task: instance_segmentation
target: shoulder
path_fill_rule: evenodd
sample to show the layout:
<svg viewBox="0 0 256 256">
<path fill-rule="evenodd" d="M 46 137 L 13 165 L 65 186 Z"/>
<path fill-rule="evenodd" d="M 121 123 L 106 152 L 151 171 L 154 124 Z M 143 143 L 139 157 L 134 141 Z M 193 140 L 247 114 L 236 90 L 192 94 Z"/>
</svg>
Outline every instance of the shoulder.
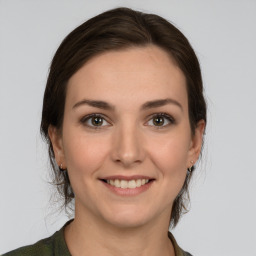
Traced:
<svg viewBox="0 0 256 256">
<path fill-rule="evenodd" d="M 192 256 L 191 254 L 185 251 L 180 248 L 172 233 L 170 232 L 168 232 L 168 236 L 172 243 L 174 248 L 175 254 L 177 256 Z"/>
<path fill-rule="evenodd" d="M 4 254 L 1 256 L 36 256 L 40 255 L 47 256 L 70 256 L 64 237 L 64 227 L 69 223 L 66 223 L 63 228 L 56 232 L 51 236 L 47 238 L 43 239 L 39 241 L 34 244 L 22 247 Z"/>
<path fill-rule="evenodd" d="M 190 253 L 183 251 L 183 255 L 186 256 L 192 256 Z"/>
<path fill-rule="evenodd" d="M 51 236 L 50 238 L 43 239 L 32 245 L 25 246 L 12 251 L 5 254 L 2 256 L 30 256 L 43 255 L 47 256 L 54 255 L 53 251 L 54 245 L 54 241 Z"/>
</svg>

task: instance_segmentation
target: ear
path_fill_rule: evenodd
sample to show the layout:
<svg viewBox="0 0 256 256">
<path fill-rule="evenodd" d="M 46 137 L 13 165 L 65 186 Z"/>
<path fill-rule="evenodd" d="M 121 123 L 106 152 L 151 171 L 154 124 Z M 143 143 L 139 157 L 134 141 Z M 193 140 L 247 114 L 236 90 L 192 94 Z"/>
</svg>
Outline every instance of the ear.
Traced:
<svg viewBox="0 0 256 256">
<path fill-rule="evenodd" d="M 189 151 L 188 167 L 191 167 L 191 162 L 193 166 L 193 162 L 194 164 L 198 159 L 200 154 L 203 141 L 203 137 L 205 129 L 205 125 L 206 125 L 204 120 L 201 120 L 197 123 L 194 134 L 192 136 L 191 143 Z"/>
<path fill-rule="evenodd" d="M 60 166 L 62 165 L 62 168 L 65 169 L 66 167 L 65 157 L 63 147 L 63 143 L 60 131 L 54 126 L 50 125 L 48 129 L 48 133 L 50 140 L 52 144 L 53 149 L 56 163 Z"/>
</svg>

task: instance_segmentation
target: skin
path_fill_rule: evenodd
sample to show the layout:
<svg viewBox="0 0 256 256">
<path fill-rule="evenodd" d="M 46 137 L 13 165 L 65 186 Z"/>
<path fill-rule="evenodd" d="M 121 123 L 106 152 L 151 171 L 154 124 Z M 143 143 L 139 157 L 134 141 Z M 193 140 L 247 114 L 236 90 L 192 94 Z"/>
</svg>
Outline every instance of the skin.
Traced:
<svg viewBox="0 0 256 256">
<path fill-rule="evenodd" d="M 200 153 L 205 122 L 200 120 L 193 135 L 191 131 L 188 113 L 188 103 L 185 78 L 183 73 L 166 52 L 154 45 L 146 47 L 107 52 L 95 57 L 90 60 L 70 78 L 67 90 L 62 131 L 58 131 L 55 127 L 49 126 L 49 134 L 52 142 L 57 163 L 68 169 L 71 184 L 75 194 L 75 220 L 65 229 L 65 239 L 72 255 L 151 255 L 174 255 L 173 247 L 167 235 L 173 202 L 181 189 L 187 173 L 187 168 L 192 166 L 191 161 L 196 162 Z M 123 196 L 112 192 L 100 179 L 111 175 L 122 175 L 126 177 L 134 175 L 143 175 L 151 177 L 153 181 L 148 189 L 136 195 Z M 103 101 L 111 105 L 114 109 L 103 109 L 83 103 L 84 99 Z M 168 98 L 174 101 L 160 106 L 156 106 L 146 109 L 141 108 L 147 102 Z M 96 128 L 86 116 L 95 113 L 100 114 L 104 120 L 101 126 Z M 163 117 L 161 125 L 156 125 L 156 118 L 158 113 L 167 113 L 171 118 L 172 122 Z"/>
</svg>

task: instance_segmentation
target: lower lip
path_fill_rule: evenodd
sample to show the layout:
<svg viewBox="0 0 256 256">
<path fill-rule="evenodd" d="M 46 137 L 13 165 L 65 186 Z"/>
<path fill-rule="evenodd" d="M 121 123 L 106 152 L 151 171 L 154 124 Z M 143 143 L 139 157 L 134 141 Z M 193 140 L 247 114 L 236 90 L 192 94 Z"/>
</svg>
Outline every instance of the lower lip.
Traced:
<svg viewBox="0 0 256 256">
<path fill-rule="evenodd" d="M 123 196 L 135 196 L 140 194 L 146 191 L 152 186 L 153 182 L 153 180 L 139 187 L 133 188 L 124 188 L 126 189 L 116 187 L 109 184 L 103 181 L 101 181 L 109 190 L 118 195 Z"/>
</svg>

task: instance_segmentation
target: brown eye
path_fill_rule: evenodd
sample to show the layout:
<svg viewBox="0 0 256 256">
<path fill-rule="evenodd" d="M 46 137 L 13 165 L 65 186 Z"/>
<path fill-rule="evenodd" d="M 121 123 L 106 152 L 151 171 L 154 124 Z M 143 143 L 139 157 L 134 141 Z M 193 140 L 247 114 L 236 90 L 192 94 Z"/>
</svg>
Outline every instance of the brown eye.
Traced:
<svg viewBox="0 0 256 256">
<path fill-rule="evenodd" d="M 87 116 L 86 116 L 81 119 L 80 122 L 84 125 L 90 128 L 96 128 L 94 129 L 104 127 L 110 125 L 109 122 L 106 121 L 105 118 L 98 114 L 92 114 Z"/>
<path fill-rule="evenodd" d="M 103 118 L 96 116 L 97 117 L 92 117 L 91 120 L 92 125 L 97 126 L 101 126 L 103 123 Z"/>
<path fill-rule="evenodd" d="M 173 118 L 169 115 L 164 113 L 161 113 L 153 115 L 147 123 L 147 125 L 160 128 L 163 128 L 171 124 L 174 124 L 175 122 Z"/>
<path fill-rule="evenodd" d="M 162 126 L 163 125 L 165 120 L 164 119 L 162 116 L 158 116 L 154 118 L 153 121 L 154 125 L 157 126 Z"/>
</svg>

